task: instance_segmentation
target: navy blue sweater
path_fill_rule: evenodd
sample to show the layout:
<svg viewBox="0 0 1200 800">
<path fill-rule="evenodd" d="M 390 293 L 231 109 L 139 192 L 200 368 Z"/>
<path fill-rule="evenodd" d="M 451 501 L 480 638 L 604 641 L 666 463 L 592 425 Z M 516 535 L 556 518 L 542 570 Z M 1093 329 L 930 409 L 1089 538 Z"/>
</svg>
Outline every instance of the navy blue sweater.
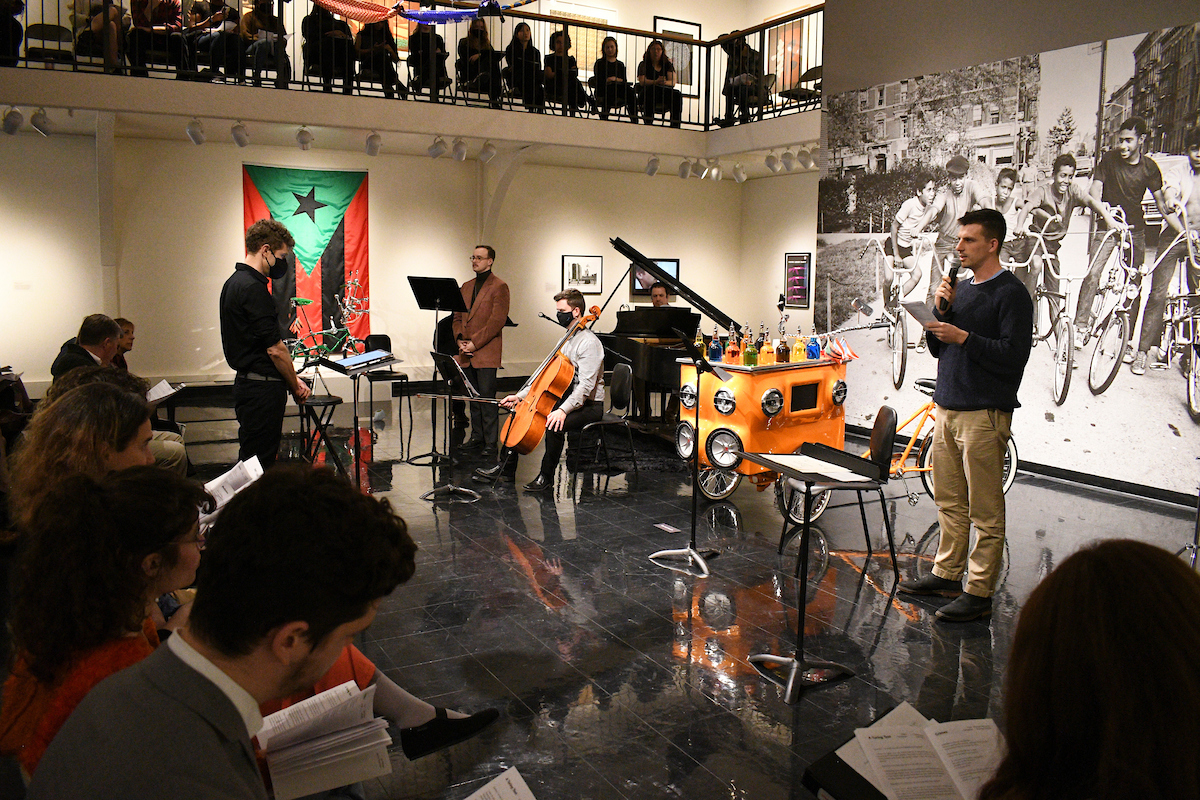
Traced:
<svg viewBox="0 0 1200 800">
<path fill-rule="evenodd" d="M 930 352 L 938 361 L 938 376 L 934 400 L 941 407 L 956 410 L 998 409 L 1010 412 L 1018 407 L 1017 393 L 1032 346 L 1033 303 L 1019 279 L 1005 269 L 981 285 L 963 281 L 958 284 L 953 305 L 944 315 L 935 310 L 935 317 L 970 333 L 963 345 L 941 342 L 931 335 L 927 338 Z"/>
</svg>

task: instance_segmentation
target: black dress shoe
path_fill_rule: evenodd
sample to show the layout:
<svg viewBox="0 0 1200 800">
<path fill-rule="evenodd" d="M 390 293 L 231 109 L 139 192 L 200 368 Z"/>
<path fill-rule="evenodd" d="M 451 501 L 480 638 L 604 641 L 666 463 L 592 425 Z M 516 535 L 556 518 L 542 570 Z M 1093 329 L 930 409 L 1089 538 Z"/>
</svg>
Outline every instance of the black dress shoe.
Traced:
<svg viewBox="0 0 1200 800">
<path fill-rule="evenodd" d="M 500 481 L 511 482 L 515 481 L 515 475 L 513 472 L 504 470 L 504 465 L 496 463 L 495 467 L 476 469 L 472 475 L 472 480 L 479 483 L 490 483 L 498 480 Z"/>
<path fill-rule="evenodd" d="M 523 489 L 528 492 L 542 492 L 548 489 L 552 486 L 551 480 L 540 473 L 534 480 L 524 485 Z"/>
<path fill-rule="evenodd" d="M 498 453 L 495 447 L 491 446 L 485 446 L 479 453 L 479 458 L 482 460 L 493 460 L 497 458 Z"/>
<path fill-rule="evenodd" d="M 411 761 L 462 742 L 476 735 L 498 719 L 500 713 L 495 709 L 490 708 L 463 719 L 449 719 L 444 708 L 436 707 L 434 719 L 420 726 L 401 730 L 400 735 L 401 747 L 406 757 Z"/>
<path fill-rule="evenodd" d="M 459 449 L 465 451 L 480 449 L 485 447 L 485 440 L 481 438 L 471 438 L 459 446 Z"/>
</svg>

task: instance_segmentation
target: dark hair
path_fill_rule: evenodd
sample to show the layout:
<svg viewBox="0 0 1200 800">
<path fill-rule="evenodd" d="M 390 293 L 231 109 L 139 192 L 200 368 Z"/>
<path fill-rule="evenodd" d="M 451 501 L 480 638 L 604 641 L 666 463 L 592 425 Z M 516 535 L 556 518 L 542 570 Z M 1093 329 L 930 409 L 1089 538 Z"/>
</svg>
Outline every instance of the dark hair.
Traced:
<svg viewBox="0 0 1200 800">
<path fill-rule="evenodd" d="M 42 682 L 53 682 L 79 653 L 138 629 L 145 614 L 146 592 L 151 582 L 141 566 L 148 555 L 159 552 L 168 570 L 178 561 L 178 540 L 196 528 L 199 510 L 212 508 L 212 499 L 201 485 L 169 471 L 149 466 L 127 469 L 99 481 L 80 475 L 65 479 L 48 492 L 32 510 L 26 527 L 27 543 L 18 563 L 11 626 L 14 643 L 26 656 L 30 672 Z"/>
<path fill-rule="evenodd" d="M 557 38 L 565 36 L 564 48 L 564 52 L 572 47 L 572 42 L 569 34 L 561 30 L 556 30 L 550 35 L 549 42 L 549 46 L 552 51 L 554 49 Z"/>
<path fill-rule="evenodd" d="M 150 416 L 150 408 L 145 399 L 108 383 L 92 383 L 66 392 L 53 402 L 39 405 L 13 458 L 11 501 L 14 519 L 23 526 L 39 499 L 69 476 L 86 475 L 98 480 L 105 475 L 104 457 L 105 447 L 114 451 L 125 450 Z"/>
<path fill-rule="evenodd" d="M 1194 147 L 1200 147 L 1200 126 L 1195 126 L 1188 129 L 1184 134 L 1183 141 L 1183 145 L 1186 150 Z"/>
<path fill-rule="evenodd" d="M 517 35 L 522 28 L 530 31 L 531 38 L 529 44 L 532 48 L 532 32 L 530 26 L 525 22 L 520 22 L 514 27 L 509 47 L 513 47 L 520 48 L 520 44 Z"/>
<path fill-rule="evenodd" d="M 1073 170 L 1077 170 L 1077 162 L 1073 155 L 1069 153 L 1062 153 L 1054 161 L 1052 167 L 1051 174 L 1057 174 L 1058 170 L 1063 166 L 1070 166 Z"/>
<path fill-rule="evenodd" d="M 84 318 L 76 337 L 77 343 L 81 346 L 96 346 L 111 338 L 119 338 L 123 335 L 120 326 L 116 321 L 104 314 L 93 314 Z"/>
<path fill-rule="evenodd" d="M 294 238 L 283 224 L 271 218 L 265 218 L 254 223 L 247 229 L 245 237 L 245 246 L 247 254 L 257 252 L 265 243 L 274 250 L 284 246 L 293 247 L 295 243 Z"/>
<path fill-rule="evenodd" d="M 1001 243 L 1006 239 L 1007 225 L 1002 213 L 994 209 L 982 208 L 965 213 L 957 222 L 961 226 L 976 224 L 982 228 L 985 238 L 989 240 L 994 239 Z"/>
<path fill-rule="evenodd" d="M 1019 176 L 1016 170 L 1010 167 L 1005 167 L 1000 170 L 997 176 L 997 183 L 1007 178 L 1013 181 L 1014 187 L 1019 181 Z"/>
<path fill-rule="evenodd" d="M 571 288 L 558 293 L 553 298 L 556 303 L 561 300 L 566 300 L 571 307 L 576 308 L 583 312 L 586 305 L 583 294 L 579 290 Z"/>
<path fill-rule="evenodd" d="M 494 248 L 488 245 L 483 244 L 479 244 L 473 249 L 486 249 L 489 259 L 494 260 L 495 258 L 495 252 Z"/>
<path fill-rule="evenodd" d="M 934 177 L 928 173 L 920 172 L 913 177 L 911 184 L 914 195 L 920 193 L 928 183 L 932 181 L 936 183 Z"/>
<path fill-rule="evenodd" d="M 665 46 L 661 40 L 653 39 L 647 46 L 643 56 L 639 72 L 644 74 L 647 68 L 653 67 L 650 58 L 650 51 L 654 44 L 658 44 L 662 51 L 660 70 L 662 74 L 675 71 L 673 64 L 666 54 Z"/>
<path fill-rule="evenodd" d="M 207 539 L 206 553 L 197 574 L 197 594 L 188 626 L 200 639 L 230 657 L 249 654 L 271 631 L 289 622 L 307 622 L 309 643 L 315 648 L 337 627 L 365 615 L 371 603 L 386 595 L 414 574 L 416 545 L 386 499 L 365 495 L 330 470 L 299 466 L 276 467 L 231 500 L 223 509 Z"/>
<path fill-rule="evenodd" d="M 465 39 L 470 43 L 476 46 L 476 49 L 485 50 L 492 50 L 486 22 L 483 18 L 477 16 L 471 20 Z M 479 27 L 475 27 L 477 22 L 480 23 Z"/>
<path fill-rule="evenodd" d="M 42 399 L 39 408 L 47 407 L 68 392 L 81 386 L 97 383 L 105 383 L 113 385 L 129 393 L 144 397 L 150 389 L 150 383 L 146 380 L 120 368 L 109 366 L 94 365 L 77 367 L 63 374 L 50 385 Z"/>
<path fill-rule="evenodd" d="M 190 13 L 196 14 L 202 17 L 207 17 L 210 13 L 208 4 L 203 0 L 195 0 L 190 7 Z"/>
<path fill-rule="evenodd" d="M 113 320 L 123 329 L 127 326 L 131 328 L 135 327 L 133 322 L 123 317 L 118 317 Z M 192 7 L 194 8 L 201 4 L 199 1 L 194 3 Z"/>
<path fill-rule="evenodd" d="M 614 45 L 614 50 L 615 54 L 619 54 L 619 46 L 616 38 L 610 35 L 605 37 L 604 38 L 601 43 L 600 52 L 600 58 L 605 58 L 604 49 L 604 45 L 611 41 Z"/>
<path fill-rule="evenodd" d="M 653 290 L 657 288 L 661 288 L 669 294 L 666 284 L 661 281 L 655 281 L 649 288 L 650 292 L 653 293 Z"/>
<path fill-rule="evenodd" d="M 1170 553 L 1145 543 L 1129 540 L 1110 540 L 1087 546 L 1069 557 L 1034 590 L 1020 614 L 1008 662 L 1005 695 L 1007 752 L 994 777 L 980 790 L 982 800 L 1049 800 L 1200 797 L 1200 627 L 1200 577 Z"/>
<path fill-rule="evenodd" d="M 1123 121 L 1118 128 L 1118 134 L 1123 131 L 1128 130 L 1134 132 L 1136 136 L 1141 137 L 1149 135 L 1149 127 L 1145 119 L 1139 116 L 1131 116 Z"/>
</svg>

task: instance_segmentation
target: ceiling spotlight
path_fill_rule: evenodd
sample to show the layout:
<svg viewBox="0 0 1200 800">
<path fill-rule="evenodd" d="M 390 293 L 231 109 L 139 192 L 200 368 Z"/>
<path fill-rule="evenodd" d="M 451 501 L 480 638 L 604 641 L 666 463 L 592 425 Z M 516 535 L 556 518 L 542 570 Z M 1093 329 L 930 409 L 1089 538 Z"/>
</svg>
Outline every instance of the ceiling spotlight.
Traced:
<svg viewBox="0 0 1200 800">
<path fill-rule="evenodd" d="M 202 124 L 199 120 L 194 118 L 185 126 L 185 132 L 190 141 L 197 146 L 202 145 L 206 140 L 206 138 Z"/>
<path fill-rule="evenodd" d="M 368 156 L 373 157 L 378 155 L 382 146 L 382 137 L 376 132 L 372 131 L 365 140 L 365 151 Z"/>
<path fill-rule="evenodd" d="M 39 108 L 32 116 L 30 122 L 32 127 L 43 136 L 49 136 L 52 131 L 52 127 L 44 108 Z"/>
<path fill-rule="evenodd" d="M 443 139 L 438 135 L 434 140 L 432 145 L 426 150 L 430 158 L 435 159 L 439 158 L 447 152 L 448 148 Z"/>
<path fill-rule="evenodd" d="M 811 154 L 808 150 L 802 148 L 797 151 L 796 159 L 801 168 L 806 170 L 811 168 L 815 164 Z"/>
<path fill-rule="evenodd" d="M 736 183 L 741 184 L 747 179 L 746 173 L 741 163 L 735 163 L 733 170 L 733 176 Z"/>
<path fill-rule="evenodd" d="M 773 173 L 779 173 L 781 166 L 778 156 L 776 156 L 772 150 L 765 158 L 765 166 Z"/>
<path fill-rule="evenodd" d="M 815 145 L 809 149 L 810 158 L 812 159 L 814 167 L 818 164 L 819 158 L 819 148 Z"/>
<path fill-rule="evenodd" d="M 489 141 L 486 140 L 479 153 L 478 158 L 482 163 L 487 164 L 497 155 L 497 148 Z"/>
<path fill-rule="evenodd" d="M 707 167 L 701 165 L 699 157 L 698 159 L 697 157 L 690 167 L 691 176 L 692 175 L 698 178 L 703 178 L 707 172 Z"/>
<path fill-rule="evenodd" d="M 231 136 L 235 144 L 240 148 L 244 148 L 250 144 L 250 136 L 244 124 L 238 121 L 230 129 Z"/>
<path fill-rule="evenodd" d="M 723 176 L 723 172 L 718 159 L 717 159 L 709 165 L 707 176 L 714 181 L 720 182 Z"/>
<path fill-rule="evenodd" d="M 4 113 L 2 125 L 4 133 L 10 135 L 14 135 L 24 122 L 23 114 L 15 107 L 10 107 L 8 111 Z"/>
<path fill-rule="evenodd" d="M 656 155 L 652 155 L 647 162 L 645 169 L 645 174 L 652 177 L 657 173 L 660 167 L 660 160 Z"/>
<path fill-rule="evenodd" d="M 460 162 L 465 161 L 467 153 L 467 144 L 459 137 L 453 141 L 452 156 L 453 160 Z"/>
<path fill-rule="evenodd" d="M 782 154 L 781 159 L 784 168 L 789 172 L 793 171 L 796 165 L 797 161 L 796 155 L 789 149 Z"/>
<path fill-rule="evenodd" d="M 688 160 L 685 158 L 680 164 L 677 171 L 678 175 L 681 179 L 686 179 L 689 177 L 691 170 L 691 166 Z"/>
<path fill-rule="evenodd" d="M 301 150 L 306 151 L 310 149 L 311 145 L 315 138 L 311 132 L 307 130 L 306 126 L 301 126 L 297 133 L 296 138 L 297 143 Z"/>
</svg>

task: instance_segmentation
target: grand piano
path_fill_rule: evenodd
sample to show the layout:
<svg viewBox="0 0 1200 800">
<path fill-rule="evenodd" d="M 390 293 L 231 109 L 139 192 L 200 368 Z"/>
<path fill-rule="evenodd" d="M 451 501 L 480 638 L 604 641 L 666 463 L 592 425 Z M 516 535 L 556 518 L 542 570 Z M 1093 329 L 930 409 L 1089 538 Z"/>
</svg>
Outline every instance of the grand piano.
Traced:
<svg viewBox="0 0 1200 800">
<path fill-rule="evenodd" d="M 702 316 L 689 308 L 665 308 L 641 307 L 617 313 L 617 324 L 611 332 L 597 334 L 606 348 L 606 369 L 611 369 L 618 360 L 627 360 L 631 367 L 637 389 L 634 399 L 637 406 L 637 418 L 646 422 L 649 417 L 649 395 L 653 392 L 677 394 L 680 387 L 678 358 L 684 355 L 681 345 L 680 332 L 690 341 L 694 339 Z M 649 273 L 668 287 L 670 293 L 678 296 L 716 323 L 722 329 L 734 329 L 740 336 L 741 326 L 699 294 L 665 272 L 654 262 L 620 239 L 609 240 L 615 249 L 638 267 Z M 676 405 L 664 403 L 664 414 Z"/>
</svg>

